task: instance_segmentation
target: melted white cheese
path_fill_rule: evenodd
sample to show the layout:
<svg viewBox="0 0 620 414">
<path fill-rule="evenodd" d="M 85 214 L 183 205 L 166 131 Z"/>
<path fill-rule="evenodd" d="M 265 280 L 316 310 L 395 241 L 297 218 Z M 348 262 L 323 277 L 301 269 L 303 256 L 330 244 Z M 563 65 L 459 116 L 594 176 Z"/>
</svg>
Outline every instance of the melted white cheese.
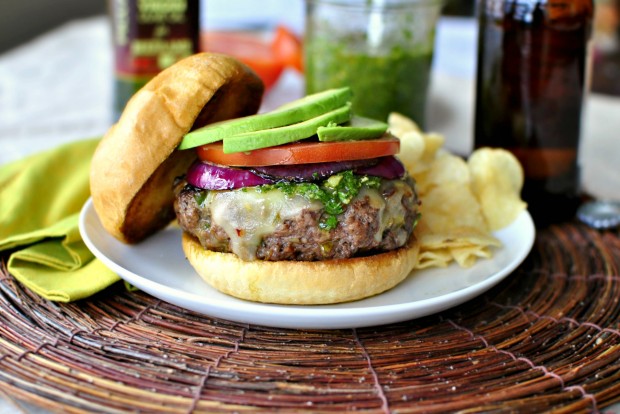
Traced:
<svg viewBox="0 0 620 414">
<path fill-rule="evenodd" d="M 258 248 L 264 236 L 275 232 L 277 225 L 288 219 L 297 218 L 305 208 L 312 211 L 322 210 L 323 206 L 320 201 L 311 201 L 299 195 L 288 196 L 283 192 L 278 190 L 261 192 L 250 187 L 242 190 L 226 191 L 211 191 L 208 195 L 207 203 L 210 207 L 212 223 L 221 226 L 229 237 L 231 251 L 244 260 L 255 260 Z M 363 187 L 352 203 L 359 198 L 368 198 L 370 205 L 379 212 L 380 223 L 374 237 L 377 242 L 381 242 L 385 230 L 390 227 L 402 225 L 406 212 L 401 200 L 411 195 L 411 188 L 402 181 L 394 181 L 390 184 L 395 193 L 386 200 L 381 194 L 383 189 L 371 189 L 367 187 Z M 404 244 L 407 238 L 407 233 L 403 230 L 397 234 L 399 243 Z"/>
<path fill-rule="evenodd" d="M 396 226 L 399 227 L 403 225 L 407 212 L 402 203 L 402 199 L 411 197 L 412 190 L 404 182 L 396 180 L 383 185 L 388 185 L 392 186 L 394 193 L 386 199 L 381 194 L 383 188 L 379 190 L 363 188 L 358 197 L 368 197 L 370 205 L 379 211 L 378 215 L 380 219 L 376 233 L 374 234 L 374 238 L 378 243 L 382 240 L 384 231 L 388 228 Z M 402 245 L 406 243 L 408 235 L 405 230 L 397 233 L 398 243 Z"/>
<path fill-rule="evenodd" d="M 259 192 L 252 188 L 242 190 L 230 191 L 211 191 L 208 196 L 212 219 L 213 223 L 221 226 L 230 238 L 232 251 L 244 260 L 254 260 L 259 245 L 264 236 L 274 232 L 278 223 L 299 216 L 304 209 L 317 210 L 322 209 L 322 203 L 315 201 L 310 201 L 300 196 L 286 196 L 282 191 L 273 191 Z"/>
</svg>

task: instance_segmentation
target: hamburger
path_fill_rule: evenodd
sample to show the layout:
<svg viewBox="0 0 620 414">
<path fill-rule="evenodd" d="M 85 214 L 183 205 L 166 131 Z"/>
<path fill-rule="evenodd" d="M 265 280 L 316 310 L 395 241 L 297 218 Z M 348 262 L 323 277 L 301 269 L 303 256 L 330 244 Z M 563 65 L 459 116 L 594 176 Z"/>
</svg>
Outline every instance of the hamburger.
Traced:
<svg viewBox="0 0 620 414">
<path fill-rule="evenodd" d="M 413 232 L 419 216 L 419 202 L 414 183 L 396 157 L 400 143 L 377 122 L 354 116 L 348 102 L 347 88 L 306 97 L 270 113 L 256 115 L 264 92 L 262 83 L 249 67 L 226 55 L 203 53 L 186 58 L 160 73 L 129 101 L 118 122 L 105 134 L 92 159 L 90 181 L 93 204 L 105 230 L 124 243 L 137 243 L 176 220 L 183 231 L 182 246 L 189 263 L 204 280 L 219 291 L 246 300 L 284 304 L 324 304 L 351 301 L 382 293 L 404 280 L 416 263 L 418 250 Z"/>
</svg>

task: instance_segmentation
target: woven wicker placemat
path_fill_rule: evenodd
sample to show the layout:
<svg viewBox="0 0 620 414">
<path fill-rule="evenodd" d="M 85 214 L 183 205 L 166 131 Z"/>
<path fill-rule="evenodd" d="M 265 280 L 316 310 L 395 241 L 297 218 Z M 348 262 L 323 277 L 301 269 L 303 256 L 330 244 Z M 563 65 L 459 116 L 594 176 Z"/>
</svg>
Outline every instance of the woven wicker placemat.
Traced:
<svg viewBox="0 0 620 414">
<path fill-rule="evenodd" d="M 92 299 L 66 305 L 44 301 L 19 285 L 2 266 L 0 285 L 0 387 L 1 393 L 61 412 L 210 412 L 283 411 L 340 412 L 348 409 L 374 413 L 469 412 L 597 412 L 620 400 L 620 242 L 617 232 L 597 232 L 575 223 L 542 230 L 528 259 L 500 285 L 472 301 L 437 315 L 397 324 L 364 329 L 312 331 L 278 329 L 227 322 L 192 313 L 139 292 L 112 289 Z"/>
</svg>

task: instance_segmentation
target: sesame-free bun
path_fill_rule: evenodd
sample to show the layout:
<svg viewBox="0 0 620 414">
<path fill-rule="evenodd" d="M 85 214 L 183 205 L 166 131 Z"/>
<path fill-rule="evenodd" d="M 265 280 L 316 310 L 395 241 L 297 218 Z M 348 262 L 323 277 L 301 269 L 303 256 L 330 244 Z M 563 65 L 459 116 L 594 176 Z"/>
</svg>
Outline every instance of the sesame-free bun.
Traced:
<svg viewBox="0 0 620 414">
<path fill-rule="evenodd" d="M 193 236 L 183 233 L 182 246 L 189 263 L 206 282 L 219 291 L 238 298 L 259 302 L 286 304 L 313 305 L 346 302 L 366 298 L 383 292 L 397 285 L 406 278 L 416 263 L 419 251 L 418 245 L 413 237 L 407 245 L 396 250 L 368 256 L 321 261 L 246 261 L 239 259 L 234 253 L 222 253 L 205 250 Z"/>
<path fill-rule="evenodd" d="M 173 180 L 183 174 L 196 157 L 193 150 L 179 151 L 175 150 L 185 134 L 192 129 L 217 121 L 256 113 L 260 105 L 264 87 L 257 75 L 245 65 L 229 56 L 207 53 L 201 53 L 186 58 L 161 72 L 134 95 L 127 104 L 118 122 L 107 132 L 97 148 L 92 160 L 90 172 L 90 188 L 94 207 L 105 229 L 116 238 L 126 243 L 135 243 L 169 224 L 175 217 L 173 206 Z"/>
</svg>

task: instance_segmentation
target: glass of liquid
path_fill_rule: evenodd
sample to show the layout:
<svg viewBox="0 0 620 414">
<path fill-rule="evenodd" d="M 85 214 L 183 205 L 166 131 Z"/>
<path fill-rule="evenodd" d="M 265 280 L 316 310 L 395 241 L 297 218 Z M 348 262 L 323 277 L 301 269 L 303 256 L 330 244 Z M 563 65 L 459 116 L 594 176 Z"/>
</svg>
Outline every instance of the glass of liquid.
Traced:
<svg viewBox="0 0 620 414">
<path fill-rule="evenodd" d="M 306 0 L 306 24 L 304 50 L 305 54 L 305 72 L 306 92 L 311 93 L 335 87 L 350 86 L 354 95 L 352 105 L 356 114 L 385 121 L 390 112 L 399 112 L 411 118 L 423 128 L 426 120 L 425 112 L 434 45 L 436 24 L 441 10 L 441 2 L 437 0 Z"/>
</svg>

